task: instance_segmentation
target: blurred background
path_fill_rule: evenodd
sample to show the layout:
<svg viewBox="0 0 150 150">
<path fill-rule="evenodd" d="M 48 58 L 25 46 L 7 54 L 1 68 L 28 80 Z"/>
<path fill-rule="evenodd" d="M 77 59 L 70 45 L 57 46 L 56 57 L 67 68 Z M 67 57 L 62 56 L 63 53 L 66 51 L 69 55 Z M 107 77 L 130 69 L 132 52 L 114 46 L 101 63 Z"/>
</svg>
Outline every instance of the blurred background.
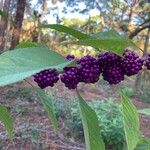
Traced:
<svg viewBox="0 0 150 150">
<path fill-rule="evenodd" d="M 0 53 L 13 49 L 21 42 L 35 42 L 40 43 L 65 56 L 69 54 L 81 57 L 89 54 L 95 56 L 98 52 L 94 49 L 90 47 L 80 46 L 68 44 L 67 43 L 73 40 L 73 37 L 63 33 L 58 32 L 54 30 L 39 29 L 37 27 L 43 24 L 61 24 L 78 30 L 90 34 L 110 29 L 114 29 L 123 35 L 127 36 L 134 41 L 136 45 L 141 49 L 134 49 L 140 56 L 144 56 L 148 52 L 150 52 L 150 0 L 0 0 Z M 9 143 L 4 128 L 0 126 L 0 136 L 1 140 L 0 145 L 0 149 L 5 150 L 45 150 L 49 149 L 60 150 L 85 150 L 84 146 L 83 131 L 76 101 L 76 96 L 74 91 L 68 91 L 60 82 L 53 88 L 49 88 L 45 91 L 53 98 L 56 114 L 59 120 L 60 128 L 60 134 L 55 134 L 51 128 L 47 115 L 39 101 L 37 95 L 32 91 L 30 85 L 24 81 L 23 82 L 0 88 L 0 102 L 4 104 L 8 107 L 15 119 L 15 138 L 13 143 Z M 144 69 L 136 76 L 132 76 L 118 85 L 110 86 L 101 77 L 98 83 L 92 85 L 80 84 L 79 89 L 85 99 L 97 110 L 97 114 L 103 114 L 103 117 L 99 117 L 100 122 L 102 122 L 102 134 L 108 149 L 121 150 L 122 146 L 124 143 L 124 136 L 122 130 L 123 127 L 119 112 L 119 104 L 120 100 L 118 92 L 120 87 L 124 88 L 129 97 L 131 98 L 138 109 L 150 107 L 150 72 Z M 150 137 L 150 117 L 141 114 L 141 131 L 145 136 Z M 32 78 L 27 80 L 34 84 Z M 114 105 L 113 101 L 117 102 Z"/>
</svg>

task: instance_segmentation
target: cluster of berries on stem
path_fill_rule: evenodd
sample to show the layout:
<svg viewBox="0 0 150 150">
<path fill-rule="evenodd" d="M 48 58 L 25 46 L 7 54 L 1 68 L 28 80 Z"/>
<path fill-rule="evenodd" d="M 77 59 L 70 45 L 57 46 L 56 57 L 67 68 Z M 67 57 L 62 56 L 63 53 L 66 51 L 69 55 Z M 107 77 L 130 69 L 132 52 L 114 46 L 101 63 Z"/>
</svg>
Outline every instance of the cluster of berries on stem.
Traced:
<svg viewBox="0 0 150 150">
<path fill-rule="evenodd" d="M 77 60 L 74 55 L 69 55 L 65 58 L 69 61 L 76 59 L 77 65 L 75 66 L 70 67 L 66 67 L 63 69 L 63 73 L 58 73 L 56 69 L 54 69 L 44 70 L 34 75 L 34 81 L 37 82 L 38 86 L 43 89 L 49 86 L 53 87 L 56 82 L 60 79 L 68 89 L 73 89 L 77 88 L 77 87 L 80 82 L 87 83 L 96 83 L 99 79 L 100 75 L 102 74 L 104 80 L 105 80 L 110 84 L 117 84 L 123 80 L 124 80 L 125 75 L 127 76 L 131 76 L 136 74 L 142 69 L 143 65 L 149 70 L 150 70 L 150 54 L 147 54 L 145 58 L 142 58 L 137 55 L 134 51 L 126 50 L 125 50 L 122 57 L 118 55 L 111 52 L 107 52 L 99 54 L 96 58 L 95 56 L 95 58 L 89 55 L 83 57 Z"/>
</svg>

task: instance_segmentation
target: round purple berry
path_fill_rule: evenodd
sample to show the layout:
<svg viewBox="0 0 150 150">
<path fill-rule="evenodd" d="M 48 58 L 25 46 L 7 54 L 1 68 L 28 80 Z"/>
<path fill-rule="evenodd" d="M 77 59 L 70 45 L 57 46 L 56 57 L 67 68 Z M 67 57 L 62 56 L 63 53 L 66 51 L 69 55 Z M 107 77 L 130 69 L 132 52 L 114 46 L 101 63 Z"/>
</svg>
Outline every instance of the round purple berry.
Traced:
<svg viewBox="0 0 150 150">
<path fill-rule="evenodd" d="M 114 53 L 110 52 L 107 52 L 99 54 L 97 59 L 99 63 L 100 66 L 104 69 L 109 66 L 111 66 L 115 64 L 119 64 L 121 60 L 121 57 L 118 55 Z"/>
<path fill-rule="evenodd" d="M 144 61 L 145 59 L 144 63 L 144 67 L 145 65 L 149 71 L 150 69 L 150 54 L 148 53 L 145 58 Z"/>
<path fill-rule="evenodd" d="M 68 61 L 71 61 L 76 58 L 75 57 L 74 55 L 67 55 L 66 58 Z"/>
<path fill-rule="evenodd" d="M 104 80 L 108 81 L 110 85 L 111 84 L 117 84 L 123 80 L 124 80 L 124 73 L 120 65 L 117 65 L 113 64 L 115 65 L 110 65 L 106 67 L 103 71 L 102 75 Z"/>
<path fill-rule="evenodd" d="M 54 86 L 54 82 L 55 84 L 59 79 L 58 75 L 59 75 L 57 71 L 55 70 L 57 69 L 51 69 L 47 70 L 44 70 L 34 75 L 34 81 L 37 82 L 38 86 L 43 89 L 49 86 L 53 87 Z"/>
<path fill-rule="evenodd" d="M 122 62 L 122 66 L 126 75 L 129 76 L 137 74 L 142 68 L 143 64 L 143 59 L 142 59 L 133 51 L 126 50 L 123 54 L 122 60 L 121 60 Z"/>
<path fill-rule="evenodd" d="M 80 81 L 86 83 L 94 83 L 98 81 L 99 79 L 100 74 L 102 70 L 101 69 L 97 60 L 91 56 L 90 55 L 86 55 L 88 56 L 85 56 L 78 60 L 77 62 L 80 66 Z"/>
<path fill-rule="evenodd" d="M 60 77 L 61 81 L 65 84 L 66 87 L 68 87 L 68 89 L 73 89 L 77 88 L 77 86 L 80 80 L 80 72 L 79 68 L 75 67 L 66 67 L 65 69 L 64 67 L 64 72 Z"/>
</svg>

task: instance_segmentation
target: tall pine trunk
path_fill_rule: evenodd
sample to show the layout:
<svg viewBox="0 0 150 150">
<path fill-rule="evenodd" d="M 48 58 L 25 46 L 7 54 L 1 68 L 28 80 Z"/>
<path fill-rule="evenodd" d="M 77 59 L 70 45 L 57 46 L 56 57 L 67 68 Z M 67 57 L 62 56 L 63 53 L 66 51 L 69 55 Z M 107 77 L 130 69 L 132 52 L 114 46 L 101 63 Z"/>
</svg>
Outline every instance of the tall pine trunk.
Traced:
<svg viewBox="0 0 150 150">
<path fill-rule="evenodd" d="M 26 0 L 17 0 L 17 8 L 15 20 L 14 24 L 14 28 L 12 37 L 11 48 L 9 49 L 14 49 L 19 42 L 21 29 L 22 27 L 22 23 L 23 21 L 25 8 L 26 4 Z"/>
<path fill-rule="evenodd" d="M 10 5 L 10 1 L 12 0 L 5 0 L 4 4 L 3 5 L 3 10 L 1 10 L 5 13 L 4 14 L 1 19 L 0 24 L 0 51 L 3 51 L 5 47 L 5 41 L 6 43 L 5 39 L 8 23 L 9 11 Z"/>
</svg>

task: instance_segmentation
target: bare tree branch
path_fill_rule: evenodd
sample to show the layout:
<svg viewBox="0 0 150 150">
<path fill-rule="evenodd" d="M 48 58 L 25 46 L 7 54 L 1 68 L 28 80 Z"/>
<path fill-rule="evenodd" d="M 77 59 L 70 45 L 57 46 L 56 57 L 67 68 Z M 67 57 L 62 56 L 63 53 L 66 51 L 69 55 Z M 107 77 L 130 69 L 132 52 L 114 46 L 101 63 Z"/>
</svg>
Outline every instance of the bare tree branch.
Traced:
<svg viewBox="0 0 150 150">
<path fill-rule="evenodd" d="M 134 37 L 140 32 L 145 29 L 150 28 L 150 24 L 146 25 L 145 25 L 141 27 L 142 26 L 137 27 L 134 31 L 130 33 L 129 38 L 132 39 Z"/>
<path fill-rule="evenodd" d="M 150 22 L 150 18 L 146 20 L 141 24 L 138 26 L 142 26 L 147 23 Z"/>
</svg>

